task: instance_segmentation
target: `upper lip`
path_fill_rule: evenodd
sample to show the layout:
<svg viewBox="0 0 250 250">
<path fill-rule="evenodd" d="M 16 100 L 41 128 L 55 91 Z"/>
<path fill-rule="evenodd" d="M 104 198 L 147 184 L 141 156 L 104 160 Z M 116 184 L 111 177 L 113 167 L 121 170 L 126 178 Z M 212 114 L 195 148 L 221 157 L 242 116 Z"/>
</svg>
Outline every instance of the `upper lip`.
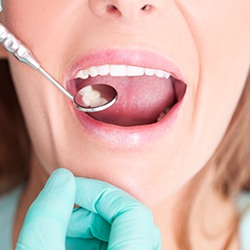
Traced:
<svg viewBox="0 0 250 250">
<path fill-rule="evenodd" d="M 82 54 L 77 57 L 72 63 L 66 75 L 66 81 L 74 79 L 76 75 L 79 70 L 88 68 L 92 66 L 97 66 L 105 64 L 112 64 L 129 65 L 163 70 L 171 74 L 175 79 L 185 82 L 183 75 L 183 73 L 180 69 L 174 62 L 172 59 L 165 57 L 149 51 L 141 50 L 117 49 L 108 49 L 104 50 L 99 50 L 92 52 Z"/>
</svg>

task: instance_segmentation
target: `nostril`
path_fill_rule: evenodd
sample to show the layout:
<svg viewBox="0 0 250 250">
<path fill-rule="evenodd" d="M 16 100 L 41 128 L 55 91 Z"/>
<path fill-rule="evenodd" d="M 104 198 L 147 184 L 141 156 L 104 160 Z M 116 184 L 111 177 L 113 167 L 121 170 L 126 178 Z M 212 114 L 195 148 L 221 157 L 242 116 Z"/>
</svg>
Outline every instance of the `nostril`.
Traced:
<svg viewBox="0 0 250 250">
<path fill-rule="evenodd" d="M 122 16 L 122 15 L 127 12 L 126 11 L 122 11 L 121 12 L 122 8 L 121 9 L 112 4 L 110 4 L 106 6 L 106 9 L 107 13 L 112 14 L 114 14 L 118 16 Z M 140 8 L 138 9 L 144 12 L 147 12 L 148 13 L 154 10 L 154 6 L 150 4 L 146 4 L 144 5 Z"/>
<path fill-rule="evenodd" d="M 153 9 L 153 6 L 149 4 L 144 5 L 141 9 L 143 11 L 149 11 Z"/>
<path fill-rule="evenodd" d="M 101 10 L 104 10 L 106 14 L 107 14 L 114 17 L 122 17 L 126 18 L 130 20 L 135 18 L 136 16 L 148 14 L 152 13 L 157 9 L 153 6 L 155 5 L 148 4 L 144 4 L 142 5 L 138 3 L 136 3 L 133 5 L 131 4 L 129 5 L 121 1 L 122 2 L 118 2 L 118 0 L 116 4 L 108 4 L 105 6 L 103 5 L 104 8 Z M 133 1 L 135 0 L 130 0 Z M 102 1 L 104 0 L 100 0 Z"/>
<path fill-rule="evenodd" d="M 121 15 L 121 13 L 119 9 L 114 5 L 110 5 L 112 4 L 108 5 L 107 6 L 107 12 L 111 14 L 116 14 Z"/>
</svg>

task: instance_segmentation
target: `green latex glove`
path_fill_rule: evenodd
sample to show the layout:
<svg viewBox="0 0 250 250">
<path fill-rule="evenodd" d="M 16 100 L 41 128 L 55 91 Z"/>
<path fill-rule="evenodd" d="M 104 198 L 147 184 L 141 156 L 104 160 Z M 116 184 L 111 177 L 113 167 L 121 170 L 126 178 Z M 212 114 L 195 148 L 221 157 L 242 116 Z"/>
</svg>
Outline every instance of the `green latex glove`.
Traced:
<svg viewBox="0 0 250 250">
<path fill-rule="evenodd" d="M 52 174 L 44 188 L 39 195 L 30 208 L 25 219 L 18 241 L 17 250 L 56 250 L 72 249 L 82 250 L 99 249 L 126 250 L 130 249 L 157 250 L 161 249 L 161 243 L 160 234 L 158 228 L 154 225 L 151 213 L 149 209 L 125 192 L 105 182 L 83 178 L 75 178 L 70 171 L 63 169 L 58 169 Z M 79 204 L 79 208 L 73 209 L 74 203 Z"/>
</svg>

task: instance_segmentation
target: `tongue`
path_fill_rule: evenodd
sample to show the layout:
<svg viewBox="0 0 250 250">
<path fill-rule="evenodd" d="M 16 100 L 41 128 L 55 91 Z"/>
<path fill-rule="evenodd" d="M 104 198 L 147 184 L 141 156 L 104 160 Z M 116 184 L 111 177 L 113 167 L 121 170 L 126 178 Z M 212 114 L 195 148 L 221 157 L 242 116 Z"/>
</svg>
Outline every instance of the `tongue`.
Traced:
<svg viewBox="0 0 250 250">
<path fill-rule="evenodd" d="M 125 126 L 133 126 L 154 123 L 162 112 L 168 108 L 172 107 L 176 100 L 175 93 L 171 78 L 167 79 L 154 76 L 149 77 L 144 75 L 139 77 L 122 77 L 100 76 L 84 80 L 84 85 L 90 85 L 100 83 L 108 84 L 114 87 L 118 93 L 118 100 L 112 107 L 106 110 L 99 112 L 88 114 L 92 117 L 102 122 Z"/>
</svg>

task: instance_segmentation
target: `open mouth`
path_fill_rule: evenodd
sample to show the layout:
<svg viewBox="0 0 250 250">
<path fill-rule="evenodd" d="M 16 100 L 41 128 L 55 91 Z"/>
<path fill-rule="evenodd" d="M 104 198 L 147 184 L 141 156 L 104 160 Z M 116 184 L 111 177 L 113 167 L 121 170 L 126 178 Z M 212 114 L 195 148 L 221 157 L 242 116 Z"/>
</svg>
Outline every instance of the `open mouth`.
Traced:
<svg viewBox="0 0 250 250">
<path fill-rule="evenodd" d="M 106 64 L 105 65 L 93 66 L 89 68 L 78 70 L 73 80 L 67 82 L 67 89 L 74 95 L 82 88 L 86 86 L 101 83 L 109 84 L 117 90 L 118 94 L 118 100 L 112 107 L 106 110 L 94 113 L 89 113 L 88 115 L 97 120 L 106 123 L 122 126 L 134 126 L 151 124 L 160 122 L 184 96 L 186 92 L 186 84 L 169 73 L 165 71 L 157 69 L 126 65 Z"/>
</svg>

